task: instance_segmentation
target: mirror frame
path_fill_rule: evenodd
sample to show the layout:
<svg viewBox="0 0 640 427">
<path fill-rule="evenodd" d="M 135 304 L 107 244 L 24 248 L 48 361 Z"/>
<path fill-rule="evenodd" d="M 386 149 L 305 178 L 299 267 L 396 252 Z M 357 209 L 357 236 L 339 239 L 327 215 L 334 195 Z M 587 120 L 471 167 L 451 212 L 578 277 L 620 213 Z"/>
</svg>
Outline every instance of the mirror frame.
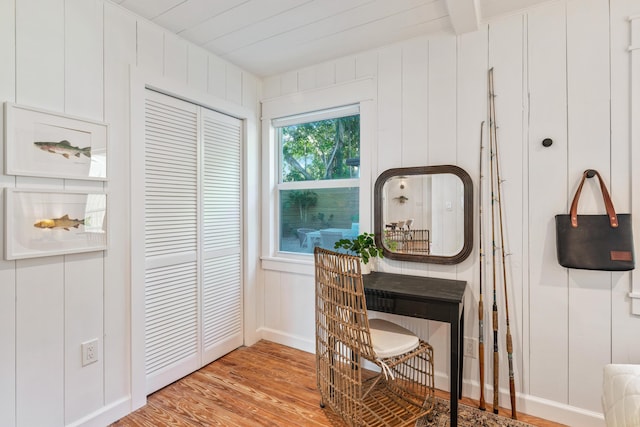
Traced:
<svg viewBox="0 0 640 427">
<path fill-rule="evenodd" d="M 388 169 L 379 175 L 375 183 L 374 192 L 374 230 L 376 245 L 383 248 L 384 257 L 395 260 L 441 264 L 456 264 L 462 262 L 471 254 L 473 243 L 473 183 L 468 173 L 463 169 L 454 165 L 439 165 L 435 166 L 410 167 Z M 464 211 L 463 222 L 464 229 L 463 236 L 463 246 L 460 252 L 451 256 L 402 254 L 389 251 L 382 243 L 382 236 L 384 229 L 382 214 L 383 207 L 382 202 L 383 188 L 388 179 L 397 176 L 422 175 L 447 174 L 447 173 L 455 175 L 460 178 L 463 184 Z"/>
</svg>

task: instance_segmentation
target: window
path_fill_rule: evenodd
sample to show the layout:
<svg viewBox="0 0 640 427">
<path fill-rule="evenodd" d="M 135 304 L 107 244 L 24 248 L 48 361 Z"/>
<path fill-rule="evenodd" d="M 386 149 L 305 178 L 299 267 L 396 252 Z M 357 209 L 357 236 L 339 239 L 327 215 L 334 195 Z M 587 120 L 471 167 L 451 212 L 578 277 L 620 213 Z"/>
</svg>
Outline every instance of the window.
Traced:
<svg viewBox="0 0 640 427">
<path fill-rule="evenodd" d="M 333 249 L 335 241 L 345 237 L 352 237 L 358 234 L 359 223 L 360 127 L 359 106 L 349 106 L 272 120 L 278 148 L 278 179 L 277 183 L 279 252 L 312 253 L 315 246 Z"/>
</svg>

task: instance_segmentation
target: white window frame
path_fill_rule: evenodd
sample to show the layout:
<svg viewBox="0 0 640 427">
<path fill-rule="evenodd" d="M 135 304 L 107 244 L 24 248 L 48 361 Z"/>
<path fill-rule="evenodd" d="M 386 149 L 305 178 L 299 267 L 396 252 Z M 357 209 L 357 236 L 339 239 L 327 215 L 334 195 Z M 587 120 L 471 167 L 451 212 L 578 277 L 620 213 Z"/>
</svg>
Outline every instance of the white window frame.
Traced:
<svg viewBox="0 0 640 427">
<path fill-rule="evenodd" d="M 278 177 L 277 189 L 275 193 L 276 201 L 276 205 L 280 206 L 281 202 L 280 197 L 282 191 L 293 190 L 312 190 L 361 187 L 359 178 L 294 181 L 282 182 L 283 167 L 282 150 L 283 150 L 281 136 L 277 130 L 279 128 L 295 125 L 357 115 L 360 115 L 359 104 L 317 111 L 306 114 L 302 114 L 281 118 L 273 119 L 271 123 L 277 143 L 277 169 Z M 291 254 L 296 256 L 301 255 L 309 258 L 311 254 L 305 253 L 287 252 L 277 248 L 280 245 L 276 242 L 276 250 L 278 254 Z M 281 209 L 278 209 L 276 217 L 276 235 L 280 236 L 282 223 L 280 217 Z"/>
<path fill-rule="evenodd" d="M 371 171 L 375 133 L 375 105 L 374 101 L 375 87 L 372 77 L 325 88 L 299 92 L 262 101 L 262 156 L 263 175 L 262 251 L 261 261 L 263 269 L 313 275 L 313 258 L 306 254 L 279 251 L 279 190 L 302 188 L 306 189 L 359 186 L 359 214 L 361 231 L 369 231 L 372 223 Z M 332 109 L 351 105 L 359 105 L 360 115 L 360 178 L 332 180 L 330 185 L 325 181 L 307 181 L 280 183 L 280 143 L 276 137 L 274 119 L 279 126 L 286 122 L 282 118 L 295 119 L 295 116 Z M 312 116 L 314 121 L 319 116 Z"/>
</svg>

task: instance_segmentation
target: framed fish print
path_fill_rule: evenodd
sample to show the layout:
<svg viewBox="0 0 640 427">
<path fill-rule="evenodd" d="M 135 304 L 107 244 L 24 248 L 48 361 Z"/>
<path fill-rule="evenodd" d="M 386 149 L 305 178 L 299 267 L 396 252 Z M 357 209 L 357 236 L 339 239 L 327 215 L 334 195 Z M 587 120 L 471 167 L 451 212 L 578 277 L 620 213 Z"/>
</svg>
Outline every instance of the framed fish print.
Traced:
<svg viewBox="0 0 640 427">
<path fill-rule="evenodd" d="M 5 174 L 11 175 L 96 180 L 107 180 L 107 161 L 108 127 L 106 123 L 33 108 L 6 102 L 4 106 L 5 122 Z"/>
<path fill-rule="evenodd" d="M 55 191 L 5 188 L 5 259 L 10 260 L 103 250 L 107 249 L 107 197 L 105 193 L 96 192 Z"/>
</svg>

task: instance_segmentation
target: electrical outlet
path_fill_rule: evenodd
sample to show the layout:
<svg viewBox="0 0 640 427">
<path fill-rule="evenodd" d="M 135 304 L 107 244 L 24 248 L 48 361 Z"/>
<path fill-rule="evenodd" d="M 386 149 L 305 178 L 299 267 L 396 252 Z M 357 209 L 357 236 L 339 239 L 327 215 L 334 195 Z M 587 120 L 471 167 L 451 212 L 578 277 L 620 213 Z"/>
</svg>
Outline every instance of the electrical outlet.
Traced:
<svg viewBox="0 0 640 427">
<path fill-rule="evenodd" d="M 477 340 L 473 338 L 469 338 L 465 337 L 464 340 L 464 351 L 463 355 L 466 357 L 475 358 L 473 359 L 477 358 L 477 351 L 478 345 Z"/>
<path fill-rule="evenodd" d="M 90 341 L 85 342 L 81 344 L 82 356 L 82 366 L 86 366 L 90 364 L 94 363 L 98 361 L 98 340 L 97 338 Z"/>
</svg>

